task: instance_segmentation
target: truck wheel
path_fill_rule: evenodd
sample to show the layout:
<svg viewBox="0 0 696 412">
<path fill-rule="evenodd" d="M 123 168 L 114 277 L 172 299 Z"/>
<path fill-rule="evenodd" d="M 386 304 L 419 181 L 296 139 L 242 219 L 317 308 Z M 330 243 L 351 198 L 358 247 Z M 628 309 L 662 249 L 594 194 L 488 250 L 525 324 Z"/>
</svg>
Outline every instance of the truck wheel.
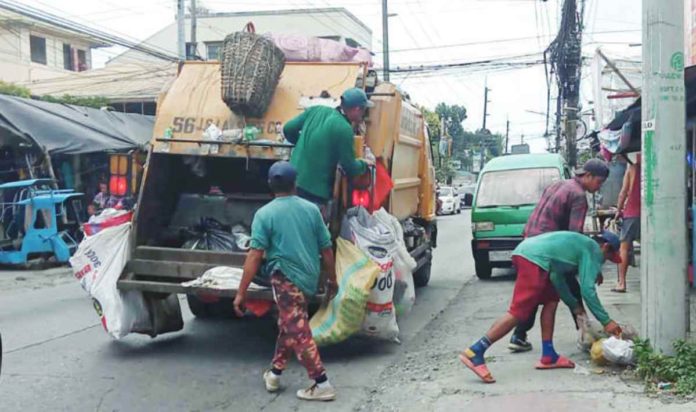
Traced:
<svg viewBox="0 0 696 412">
<path fill-rule="evenodd" d="M 234 311 L 233 299 L 229 298 L 221 298 L 215 302 L 206 302 L 195 295 L 187 294 L 187 301 L 190 311 L 198 318 L 221 318 L 232 319 L 237 317 Z"/>
<path fill-rule="evenodd" d="M 416 287 L 424 287 L 428 285 L 430 279 L 431 271 L 432 261 L 429 261 L 423 265 L 423 266 L 413 273 L 414 283 Z"/>
<path fill-rule="evenodd" d="M 487 252 L 479 252 L 474 255 L 475 264 L 475 268 L 476 274 L 478 278 L 483 280 L 490 279 L 492 272 L 492 266 L 491 268 L 489 257 Z"/>
</svg>

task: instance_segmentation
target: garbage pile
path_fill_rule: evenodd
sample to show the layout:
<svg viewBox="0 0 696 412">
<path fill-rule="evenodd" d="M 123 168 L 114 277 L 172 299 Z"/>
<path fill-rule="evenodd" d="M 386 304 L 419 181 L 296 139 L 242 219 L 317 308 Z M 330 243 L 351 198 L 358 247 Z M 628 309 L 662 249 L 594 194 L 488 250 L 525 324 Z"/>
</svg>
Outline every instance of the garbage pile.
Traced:
<svg viewBox="0 0 696 412">
<path fill-rule="evenodd" d="M 242 224 L 238 224 L 232 227 L 224 224 L 213 218 L 206 217 L 201 219 L 200 223 L 189 228 L 183 230 L 183 236 L 186 240 L 182 246 L 183 249 L 198 250 L 224 251 L 245 252 L 249 250 L 251 238 L 249 229 Z"/>
<path fill-rule="evenodd" d="M 599 366 L 613 365 L 626 366 L 634 364 L 635 358 L 633 349 L 634 345 L 634 340 L 638 338 L 637 331 L 630 325 L 624 324 L 620 325 L 623 332 L 621 337 L 609 336 L 605 333 L 599 323 L 584 316 L 579 316 L 577 320 L 579 328 L 578 333 L 578 348 L 588 353 L 589 351 L 592 362 Z"/>
<path fill-rule="evenodd" d="M 417 264 L 408 252 L 404 243 L 402 229 L 398 220 L 381 209 L 371 215 L 365 208 L 357 207 L 348 211 L 342 224 L 341 235 L 337 242 L 336 273 L 339 286 L 337 296 L 327 305 L 322 307 L 309 321 L 315 341 L 321 346 L 340 342 L 355 334 L 398 343 L 399 328 L 396 315 L 402 316 L 409 313 L 415 301 L 415 288 L 412 273 Z"/>
</svg>

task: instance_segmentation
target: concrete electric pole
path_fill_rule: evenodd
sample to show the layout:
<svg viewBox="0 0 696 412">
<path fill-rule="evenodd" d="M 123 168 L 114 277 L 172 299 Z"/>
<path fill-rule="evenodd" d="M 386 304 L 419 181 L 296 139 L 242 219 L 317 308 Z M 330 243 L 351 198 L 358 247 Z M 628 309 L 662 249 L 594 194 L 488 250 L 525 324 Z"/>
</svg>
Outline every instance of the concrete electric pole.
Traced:
<svg viewBox="0 0 696 412">
<path fill-rule="evenodd" d="M 506 127 L 505 146 L 504 153 L 508 153 L 509 132 L 510 128 L 510 123 L 509 119 L 507 119 L 506 123 Z"/>
<path fill-rule="evenodd" d="M 488 92 L 492 90 L 487 87 L 487 78 L 486 81 L 484 91 L 484 107 L 483 120 L 481 132 L 480 149 L 480 170 L 482 170 L 484 166 L 485 160 L 485 140 L 487 139 L 488 133 L 486 126 L 487 122 L 488 112 L 488 102 L 489 104 L 488 96 Z"/>
<path fill-rule="evenodd" d="M 190 44 L 190 49 L 187 54 L 187 58 L 192 59 L 197 59 L 198 52 L 197 51 L 197 11 L 196 0 L 190 0 L 191 25 Z"/>
<path fill-rule="evenodd" d="M 177 0 L 177 47 L 179 60 L 182 61 L 186 60 L 186 52 L 185 29 L 185 23 L 184 4 L 185 0 Z"/>
<path fill-rule="evenodd" d="M 578 10 L 578 0 L 565 0 L 570 6 L 573 12 L 566 22 L 570 25 L 569 32 L 574 40 L 569 44 L 568 57 L 568 69 L 570 77 L 570 81 L 566 92 L 565 119 L 566 155 L 568 163 L 574 169 L 577 164 L 577 124 L 579 109 L 580 88 L 582 64 L 582 44 L 583 20 L 585 4 L 585 0 L 580 0 L 580 9 Z"/>
<path fill-rule="evenodd" d="M 389 81 L 389 70 L 390 66 L 389 61 L 389 36 L 388 21 L 389 17 L 388 10 L 387 0 L 382 0 L 382 7 L 383 41 L 383 76 L 385 81 Z"/>
<path fill-rule="evenodd" d="M 642 336 L 649 339 L 656 351 L 673 354 L 673 342 L 686 336 L 688 317 L 686 206 L 686 169 L 684 55 L 684 8 L 682 0 L 643 0 L 643 37 L 642 138 L 642 200 L 641 221 L 643 242 L 641 250 Z"/>
</svg>

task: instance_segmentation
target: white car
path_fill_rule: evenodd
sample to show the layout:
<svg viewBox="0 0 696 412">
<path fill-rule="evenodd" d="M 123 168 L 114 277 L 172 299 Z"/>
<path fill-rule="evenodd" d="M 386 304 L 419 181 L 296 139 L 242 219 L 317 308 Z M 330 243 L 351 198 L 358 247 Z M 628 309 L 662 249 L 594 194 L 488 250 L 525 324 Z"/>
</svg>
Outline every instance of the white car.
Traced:
<svg viewBox="0 0 696 412">
<path fill-rule="evenodd" d="M 451 187 L 441 187 L 438 193 L 438 197 L 441 203 L 440 214 L 450 214 L 461 213 L 461 201 L 460 197 L 455 190 Z"/>
</svg>

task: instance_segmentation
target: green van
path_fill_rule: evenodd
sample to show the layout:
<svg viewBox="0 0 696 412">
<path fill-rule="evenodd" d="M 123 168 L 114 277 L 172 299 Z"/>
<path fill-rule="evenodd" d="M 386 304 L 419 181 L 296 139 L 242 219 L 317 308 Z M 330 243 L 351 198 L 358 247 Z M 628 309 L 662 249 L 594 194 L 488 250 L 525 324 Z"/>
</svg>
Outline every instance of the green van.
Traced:
<svg viewBox="0 0 696 412">
<path fill-rule="evenodd" d="M 481 279 L 490 279 L 493 267 L 511 267 L 511 252 L 523 240 L 523 231 L 528 219 L 546 187 L 557 181 L 570 178 L 571 174 L 562 156 L 557 154 L 519 154 L 497 157 L 488 162 L 479 175 L 471 213 L 473 235 L 472 248 L 477 276 Z"/>
</svg>

